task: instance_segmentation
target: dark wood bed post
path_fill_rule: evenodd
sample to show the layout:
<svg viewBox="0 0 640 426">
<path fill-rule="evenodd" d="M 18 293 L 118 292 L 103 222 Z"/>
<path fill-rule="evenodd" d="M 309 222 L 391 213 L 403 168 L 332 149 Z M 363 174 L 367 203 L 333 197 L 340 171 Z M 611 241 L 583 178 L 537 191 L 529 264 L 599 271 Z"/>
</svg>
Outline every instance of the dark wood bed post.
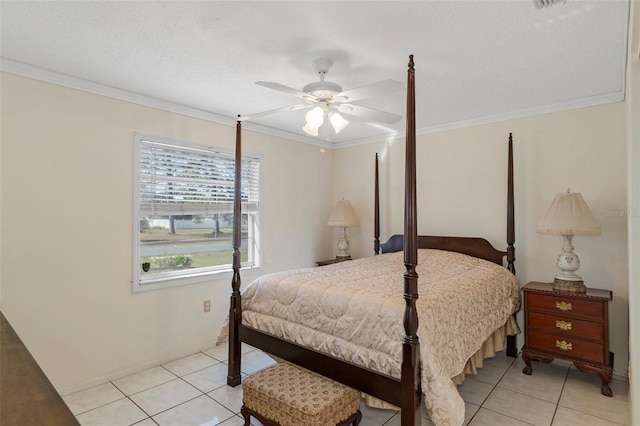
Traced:
<svg viewBox="0 0 640 426">
<path fill-rule="evenodd" d="M 241 382 L 240 368 L 241 358 L 241 346 L 238 333 L 242 315 L 241 296 L 240 290 L 241 280 L 240 276 L 241 258 L 240 245 L 241 247 L 241 175 L 242 156 L 241 147 L 241 122 L 238 118 L 236 130 L 234 191 L 233 224 L 233 262 L 232 291 L 230 299 L 229 324 L 229 358 L 227 384 L 231 386 L 238 386 Z"/>
<path fill-rule="evenodd" d="M 507 255 L 508 269 L 516 276 L 516 272 L 514 264 L 515 260 L 515 249 L 514 245 L 515 241 L 515 228 L 514 195 L 513 155 L 513 144 L 512 133 L 510 133 L 508 143 L 508 184 L 507 217 Z"/>
<path fill-rule="evenodd" d="M 515 249 L 514 245 L 515 241 L 515 220 L 514 197 L 514 183 L 513 160 L 513 142 L 512 133 L 509 133 L 508 148 L 508 171 L 507 184 L 508 188 L 507 211 L 507 269 L 516 276 L 515 263 Z M 507 356 L 515 358 L 518 354 L 516 336 L 507 336 L 507 343 L 506 352 Z"/>
<path fill-rule="evenodd" d="M 379 198 L 379 162 L 378 153 L 376 153 L 375 160 L 375 184 L 374 207 L 374 251 L 377 256 L 380 251 L 380 222 L 379 215 L 380 217 Z"/>
<path fill-rule="evenodd" d="M 417 426 L 421 424 L 420 411 L 421 392 L 420 383 L 420 352 L 419 339 L 417 334 L 418 324 L 418 316 L 415 303 L 418 298 L 417 250 L 417 212 L 416 189 L 416 136 L 415 113 L 415 74 L 413 56 L 410 54 L 408 68 L 406 143 L 405 174 L 404 261 L 406 270 L 404 274 L 404 298 L 406 303 L 403 321 L 405 332 L 402 342 L 401 391 L 402 395 L 401 422 L 403 426 Z"/>
</svg>

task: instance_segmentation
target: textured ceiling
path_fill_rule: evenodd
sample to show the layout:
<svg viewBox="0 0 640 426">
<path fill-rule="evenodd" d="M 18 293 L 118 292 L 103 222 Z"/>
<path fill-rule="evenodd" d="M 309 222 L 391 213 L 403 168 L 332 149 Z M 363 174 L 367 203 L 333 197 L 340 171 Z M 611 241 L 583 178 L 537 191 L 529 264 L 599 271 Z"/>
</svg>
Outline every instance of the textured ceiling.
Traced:
<svg viewBox="0 0 640 426">
<path fill-rule="evenodd" d="M 195 111 L 216 121 L 232 123 L 237 115 L 247 115 L 300 103 L 297 97 L 256 85 L 255 81 L 273 81 L 298 89 L 319 78 L 310 64 L 315 58 L 326 57 L 335 61 L 326 78 L 341 85 L 344 90 L 391 78 L 406 83 L 406 66 L 409 54 L 414 54 L 416 64 L 417 126 L 419 133 L 620 100 L 624 97 L 625 69 L 629 4 L 627 0 L 595 1 L 570 0 L 539 10 L 532 1 L 448 1 L 287 1 L 206 1 L 153 2 L 143 1 L 1 1 L 1 53 L 3 70 L 32 76 L 45 75 L 47 79 L 95 90 L 120 89 L 112 93 L 129 93 L 152 103 Z M 291 111 L 247 121 L 246 127 L 307 142 L 341 146 L 376 140 L 404 132 L 404 120 L 392 125 L 354 120 L 338 135 L 315 139 L 302 132 L 305 111 Z M 358 104 L 402 115 L 405 109 L 405 92 L 362 100 Z"/>
</svg>

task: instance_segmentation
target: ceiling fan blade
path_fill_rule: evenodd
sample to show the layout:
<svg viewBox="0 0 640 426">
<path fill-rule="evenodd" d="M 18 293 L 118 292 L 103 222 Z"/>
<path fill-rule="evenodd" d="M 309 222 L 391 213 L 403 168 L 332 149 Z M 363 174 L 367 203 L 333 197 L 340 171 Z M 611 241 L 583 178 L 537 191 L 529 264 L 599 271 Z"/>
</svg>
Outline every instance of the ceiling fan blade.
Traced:
<svg viewBox="0 0 640 426">
<path fill-rule="evenodd" d="M 317 97 L 299 90 L 274 82 L 261 81 L 257 81 L 255 84 L 278 91 L 311 101 L 316 101 Z"/>
<path fill-rule="evenodd" d="M 402 119 L 401 115 L 391 113 L 370 108 L 357 105 L 347 104 L 343 104 L 338 107 L 338 110 L 342 113 L 374 122 L 381 122 L 389 124 L 394 124 L 398 122 Z"/>
<path fill-rule="evenodd" d="M 373 97 L 377 97 L 396 92 L 405 90 L 405 87 L 403 83 L 396 80 L 388 79 L 382 81 L 351 89 L 335 94 L 333 98 L 337 101 L 343 100 L 351 102 L 362 99 Z"/>
<path fill-rule="evenodd" d="M 292 106 L 265 111 L 245 116 L 240 116 L 238 120 L 241 121 L 253 120 L 253 119 L 269 115 L 285 112 L 308 108 L 312 107 L 314 104 L 299 104 Z"/>
</svg>

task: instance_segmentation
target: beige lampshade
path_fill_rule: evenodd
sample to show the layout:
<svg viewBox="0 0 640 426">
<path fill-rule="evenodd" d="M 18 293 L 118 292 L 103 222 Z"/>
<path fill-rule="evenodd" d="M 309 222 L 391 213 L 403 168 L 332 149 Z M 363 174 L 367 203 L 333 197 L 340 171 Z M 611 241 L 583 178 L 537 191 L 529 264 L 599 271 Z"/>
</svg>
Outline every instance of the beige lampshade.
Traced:
<svg viewBox="0 0 640 426">
<path fill-rule="evenodd" d="M 600 235 L 601 230 L 590 210 L 580 193 L 572 193 L 568 190 L 567 193 L 558 193 L 554 199 L 548 211 L 537 227 L 537 232 L 545 234 L 580 235 Z"/>
<path fill-rule="evenodd" d="M 357 217 L 349 201 L 344 199 L 338 201 L 331 214 L 327 222 L 327 226 L 344 227 L 355 227 L 359 226 L 359 222 Z"/>
</svg>

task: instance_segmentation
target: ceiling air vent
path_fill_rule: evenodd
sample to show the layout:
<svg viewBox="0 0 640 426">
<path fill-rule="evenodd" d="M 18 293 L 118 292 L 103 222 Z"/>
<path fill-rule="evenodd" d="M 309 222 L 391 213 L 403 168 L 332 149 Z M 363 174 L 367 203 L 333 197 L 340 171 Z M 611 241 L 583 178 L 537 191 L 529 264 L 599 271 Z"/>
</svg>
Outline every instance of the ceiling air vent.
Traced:
<svg viewBox="0 0 640 426">
<path fill-rule="evenodd" d="M 547 7 L 552 6 L 556 4 L 562 3 L 566 3 L 566 0 L 533 0 L 535 5 L 537 9 L 541 9 Z"/>
</svg>

